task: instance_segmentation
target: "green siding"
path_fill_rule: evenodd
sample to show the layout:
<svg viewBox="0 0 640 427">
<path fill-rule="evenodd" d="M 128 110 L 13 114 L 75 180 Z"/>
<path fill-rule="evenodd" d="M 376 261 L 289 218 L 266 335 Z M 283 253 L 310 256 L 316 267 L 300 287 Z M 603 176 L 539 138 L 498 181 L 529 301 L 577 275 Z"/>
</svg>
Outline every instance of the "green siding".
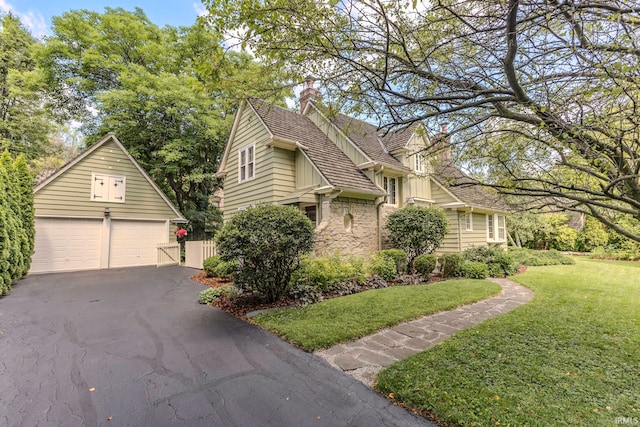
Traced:
<svg viewBox="0 0 640 427">
<path fill-rule="evenodd" d="M 461 236 L 462 246 L 462 250 L 475 246 L 487 246 L 487 238 L 486 215 L 479 213 L 473 213 L 472 219 L 473 223 L 473 231 L 466 231 L 466 226 L 462 221 L 463 212 L 460 213 L 461 218 L 460 220 L 462 225 Z"/>
<path fill-rule="evenodd" d="M 233 140 L 229 142 L 231 145 L 225 167 L 226 174 L 224 181 L 224 219 L 228 220 L 237 211 L 248 206 L 266 203 L 273 203 L 277 200 L 288 196 L 296 190 L 295 152 L 264 145 L 272 138 L 267 129 L 252 109 L 247 106 L 243 111 Z M 238 182 L 238 154 L 239 150 L 251 144 L 255 144 L 255 178 L 241 183 Z"/>
<path fill-rule="evenodd" d="M 367 162 L 371 160 L 353 145 L 343 133 L 338 130 L 335 126 L 326 120 L 316 108 L 311 108 L 307 116 L 325 135 L 345 153 L 354 164 L 358 165 Z"/>
<path fill-rule="evenodd" d="M 460 240 L 458 216 L 458 212 L 453 210 L 448 209 L 444 211 L 448 221 L 449 225 L 449 233 L 446 235 L 444 240 L 437 252 L 442 253 L 455 253 L 460 252 Z"/>
<path fill-rule="evenodd" d="M 176 215 L 140 172 L 116 143 L 111 140 L 99 147 L 36 192 L 34 196 L 36 215 L 84 216 L 103 217 L 105 207 L 109 207 L 112 218 L 137 218 L 174 219 Z M 126 177 L 125 203 L 91 201 L 91 184 L 92 172 L 111 175 L 121 175 Z"/>
<path fill-rule="evenodd" d="M 407 178 L 408 184 L 408 193 L 407 197 L 415 197 L 425 199 L 431 199 L 431 187 L 429 178 L 425 176 L 412 175 Z"/>
<path fill-rule="evenodd" d="M 441 205 L 451 203 L 458 202 L 460 201 L 454 198 L 445 191 L 437 184 L 433 182 L 430 182 L 431 194 L 433 199 L 437 205 Z"/>
<path fill-rule="evenodd" d="M 324 186 L 328 184 L 317 170 L 301 151 L 297 150 L 295 153 L 295 178 L 296 188 L 299 189 L 315 186 Z"/>
</svg>

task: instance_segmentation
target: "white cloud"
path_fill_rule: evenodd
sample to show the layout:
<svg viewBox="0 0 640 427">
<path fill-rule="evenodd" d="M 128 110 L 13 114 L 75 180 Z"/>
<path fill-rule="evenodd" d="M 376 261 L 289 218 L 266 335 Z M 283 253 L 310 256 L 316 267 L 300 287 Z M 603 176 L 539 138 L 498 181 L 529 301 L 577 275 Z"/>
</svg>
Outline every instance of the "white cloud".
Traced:
<svg viewBox="0 0 640 427">
<path fill-rule="evenodd" d="M 206 9 L 202 3 L 193 3 L 193 7 L 196 12 L 198 15 L 199 16 L 205 16 L 209 15 L 209 11 Z M 1 3 L 4 0 L 0 0 Z"/>
<path fill-rule="evenodd" d="M 29 29 L 34 37 L 40 38 L 51 33 L 42 14 L 36 11 L 31 11 L 23 12 L 19 11 L 10 3 L 5 0 L 0 0 L 0 11 L 7 13 L 11 12 L 13 14 L 18 17 L 24 26 Z"/>
</svg>

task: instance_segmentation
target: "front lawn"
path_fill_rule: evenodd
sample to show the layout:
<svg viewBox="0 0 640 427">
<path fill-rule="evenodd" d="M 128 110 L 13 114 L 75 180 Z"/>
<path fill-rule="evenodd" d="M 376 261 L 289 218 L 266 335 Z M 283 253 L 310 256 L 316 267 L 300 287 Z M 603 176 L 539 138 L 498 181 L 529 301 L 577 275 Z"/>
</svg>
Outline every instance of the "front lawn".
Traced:
<svg viewBox="0 0 640 427">
<path fill-rule="evenodd" d="M 338 343 L 356 339 L 380 330 L 424 315 L 446 310 L 487 298 L 500 292 L 500 286 L 482 280 L 451 280 L 424 285 L 410 286 L 399 286 L 367 291 L 329 300 L 305 307 L 273 311 L 254 317 L 255 322 L 305 350 L 314 350 L 331 346 Z"/>
<path fill-rule="evenodd" d="M 432 349 L 413 356 L 388 368 L 378 375 L 377 389 L 405 405 L 431 415 L 443 424 L 488 426 L 557 425 L 614 425 L 621 420 L 640 420 L 640 263 L 600 261 L 578 258 L 574 266 L 530 267 L 525 274 L 511 278 L 535 291 L 534 299 L 525 306 L 461 332 Z"/>
</svg>

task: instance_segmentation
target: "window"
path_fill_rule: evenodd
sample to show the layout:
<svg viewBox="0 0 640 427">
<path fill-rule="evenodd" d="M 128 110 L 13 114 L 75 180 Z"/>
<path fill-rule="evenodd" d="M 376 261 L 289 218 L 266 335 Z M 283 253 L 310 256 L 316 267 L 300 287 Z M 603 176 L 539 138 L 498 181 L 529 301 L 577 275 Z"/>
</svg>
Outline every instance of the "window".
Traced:
<svg viewBox="0 0 640 427">
<path fill-rule="evenodd" d="M 489 241 L 502 242 L 506 241 L 506 235 L 505 216 L 496 214 L 487 214 L 487 236 Z"/>
<path fill-rule="evenodd" d="M 92 173 L 91 192 L 91 201 L 118 203 L 125 203 L 126 177 L 122 176 L 109 175 Z"/>
<path fill-rule="evenodd" d="M 242 182 L 253 179 L 255 175 L 255 146 L 251 145 L 244 148 L 239 151 L 239 182 Z"/>
<path fill-rule="evenodd" d="M 304 209 L 306 216 L 315 224 L 317 224 L 317 207 L 314 205 L 310 206 L 305 206 Z"/>
<path fill-rule="evenodd" d="M 466 231 L 473 231 L 473 214 L 471 213 L 465 213 L 464 215 L 464 219 L 465 227 Z"/>
<path fill-rule="evenodd" d="M 416 172 L 424 172 L 424 161 L 423 157 L 421 153 L 417 153 L 414 155 L 415 159 L 414 164 L 414 168 Z"/>
<path fill-rule="evenodd" d="M 397 180 L 398 179 L 384 176 L 383 179 L 383 183 L 384 189 L 388 195 L 387 204 L 396 205 L 397 203 Z"/>
</svg>

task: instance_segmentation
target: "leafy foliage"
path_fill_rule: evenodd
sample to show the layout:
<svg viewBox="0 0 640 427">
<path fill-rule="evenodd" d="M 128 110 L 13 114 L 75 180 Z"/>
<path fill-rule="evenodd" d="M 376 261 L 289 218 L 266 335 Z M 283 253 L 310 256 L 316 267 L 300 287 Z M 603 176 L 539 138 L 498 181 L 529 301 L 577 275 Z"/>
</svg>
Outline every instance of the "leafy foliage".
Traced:
<svg viewBox="0 0 640 427">
<path fill-rule="evenodd" d="M 48 105 L 50 100 L 47 95 L 49 87 L 44 75 L 44 71 L 38 63 L 36 56 L 38 43 L 14 14 L 0 15 L 0 149 L 7 149 L 14 153 L 25 155 L 30 161 L 48 153 L 50 133 L 56 129 L 55 119 L 57 111 Z"/>
<path fill-rule="evenodd" d="M 388 257 L 394 260 L 396 265 L 396 269 L 398 274 L 404 274 L 407 270 L 407 256 L 406 252 L 400 249 L 387 249 L 381 250 L 378 254 L 384 257 Z"/>
<path fill-rule="evenodd" d="M 608 0 L 605 7 L 599 2 L 551 2 L 544 0 L 445 0 L 430 2 L 378 2 L 362 0 L 344 0 L 336 8 L 335 3 L 291 0 L 204 0 L 211 14 L 207 18 L 216 29 L 236 36 L 242 28 L 240 44 L 300 79 L 311 74 L 326 85 L 326 95 L 340 107 L 377 119 L 383 128 L 400 128 L 423 121 L 433 130 L 441 119 L 457 124 L 451 135 L 456 149 L 477 172 L 492 171 L 502 179 L 483 181 L 506 195 L 521 195 L 541 208 L 549 204 L 590 215 L 639 242 L 640 235 L 619 227 L 611 218 L 610 212 L 629 214 L 640 220 L 639 136 L 640 94 L 640 51 L 636 45 L 640 10 L 627 0 Z M 436 143 L 430 150 L 442 149 Z"/>
<path fill-rule="evenodd" d="M 490 277 L 501 277 L 512 274 L 517 270 L 520 264 L 516 263 L 507 251 L 499 248 L 493 248 L 482 246 L 467 249 L 461 254 L 465 260 L 476 262 L 481 262 L 487 265 L 487 271 Z"/>
<path fill-rule="evenodd" d="M 538 266 L 559 265 L 571 265 L 576 263 L 572 258 L 562 254 L 559 252 L 554 250 L 544 251 L 539 251 L 524 249 L 510 248 L 508 252 L 516 265 Z"/>
<path fill-rule="evenodd" d="M 301 257 L 312 249 L 314 233 L 313 224 L 302 212 L 294 207 L 266 205 L 250 208 L 235 215 L 223 226 L 216 238 L 221 259 L 228 262 L 235 261 L 239 264 L 235 279 L 236 285 L 242 290 L 258 291 L 270 302 L 277 300 L 288 292 L 292 273 L 299 267 Z"/>
<path fill-rule="evenodd" d="M 394 279 L 398 274 L 397 270 L 397 266 L 394 259 L 391 257 L 383 254 L 380 252 L 372 257 L 369 267 L 370 274 L 379 276 L 388 281 Z"/>
<path fill-rule="evenodd" d="M 448 222 L 443 211 L 439 209 L 414 206 L 406 206 L 390 214 L 387 220 L 386 228 L 390 231 L 390 239 L 393 245 L 405 251 L 408 261 L 409 271 L 413 272 L 415 258 L 425 253 L 432 253 L 439 247 L 448 231 Z"/>
<path fill-rule="evenodd" d="M 199 304 L 209 304 L 219 299 L 224 295 L 229 297 L 233 297 L 237 295 L 237 291 L 231 286 L 224 287 L 210 287 L 200 292 L 199 297 Z"/>
<path fill-rule="evenodd" d="M 486 279 L 489 275 L 489 270 L 486 263 L 478 261 L 471 261 L 465 260 L 462 264 L 460 270 L 460 276 L 470 279 Z"/>
<path fill-rule="evenodd" d="M 432 254 L 424 254 L 417 257 L 414 262 L 414 266 L 417 273 L 421 275 L 426 277 L 434 271 L 437 264 L 437 257 Z"/>
<path fill-rule="evenodd" d="M 0 157 L 0 295 L 7 293 L 14 282 L 23 277 L 28 272 L 34 247 L 34 240 L 35 234 L 34 223 L 33 192 L 31 186 L 32 178 L 27 168 L 25 159 L 21 156 L 15 161 L 6 150 Z"/>
<path fill-rule="evenodd" d="M 103 14 L 85 10 L 73 10 L 53 19 L 53 35 L 47 39 L 42 55 L 50 80 L 62 82 L 67 88 L 66 96 L 85 108 L 81 111 L 89 143 L 109 132 L 115 133 L 131 154 L 161 187 L 190 222 L 192 239 L 203 239 L 205 231 L 212 232 L 214 224 L 221 222 L 219 212 L 209 199 L 221 184 L 214 176 L 240 99 L 248 92 L 259 94 L 264 87 L 278 81 L 277 72 L 255 63 L 249 55 L 229 52 L 224 55 L 220 36 L 201 25 L 177 28 L 168 26 L 160 28 L 151 22 L 140 8 L 130 12 L 120 8 L 107 8 Z M 287 91 L 269 93 L 279 101 Z M 97 110 L 97 118 L 91 114 L 92 109 Z"/>
<path fill-rule="evenodd" d="M 303 258 L 299 269 L 292 274 L 291 281 L 295 287 L 305 286 L 309 286 L 320 292 L 325 292 L 333 290 L 339 283 L 348 282 L 355 282 L 359 284 L 364 284 L 366 278 L 364 260 L 357 257 L 343 257 L 337 252 L 329 256 L 313 257 L 311 256 Z"/>
<path fill-rule="evenodd" d="M 441 272 L 443 278 L 455 277 L 460 275 L 461 269 L 464 259 L 461 254 L 453 253 L 455 254 L 448 254 L 444 255 L 439 259 Z"/>
</svg>

